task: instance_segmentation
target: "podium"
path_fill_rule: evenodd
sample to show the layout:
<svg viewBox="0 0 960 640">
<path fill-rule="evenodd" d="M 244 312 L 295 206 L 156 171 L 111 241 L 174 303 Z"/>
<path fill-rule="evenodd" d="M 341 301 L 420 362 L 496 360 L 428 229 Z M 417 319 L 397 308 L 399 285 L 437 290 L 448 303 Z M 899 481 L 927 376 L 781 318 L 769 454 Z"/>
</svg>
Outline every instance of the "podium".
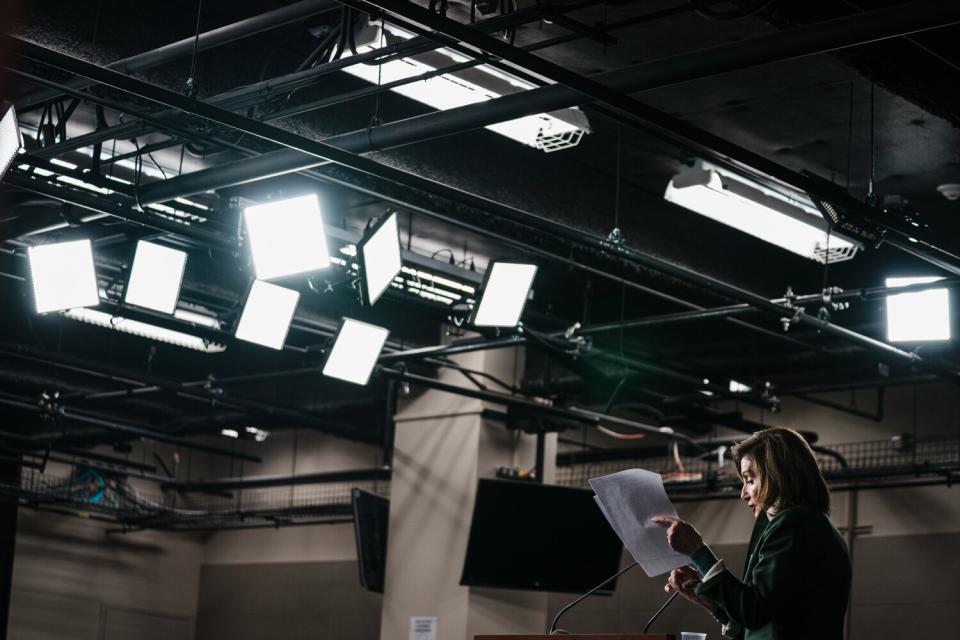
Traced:
<svg viewBox="0 0 960 640">
<path fill-rule="evenodd" d="M 676 640 L 675 634 L 556 634 L 554 635 L 478 635 L 474 636 L 474 640 Z"/>
</svg>

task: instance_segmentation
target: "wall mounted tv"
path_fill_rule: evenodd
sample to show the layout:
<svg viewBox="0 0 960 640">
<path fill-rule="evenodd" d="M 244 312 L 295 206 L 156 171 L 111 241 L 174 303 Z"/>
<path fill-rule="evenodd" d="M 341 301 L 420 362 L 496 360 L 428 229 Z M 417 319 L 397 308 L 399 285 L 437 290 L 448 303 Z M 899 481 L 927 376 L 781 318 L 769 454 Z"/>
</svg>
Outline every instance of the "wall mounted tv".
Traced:
<svg viewBox="0 0 960 640">
<path fill-rule="evenodd" d="M 461 584 L 465 585 L 528 590 L 581 593 L 593 588 L 618 571 L 622 552 L 622 544 L 607 522 L 594 500 L 592 490 L 521 482 L 483 479 L 479 481 Z M 610 594 L 615 588 L 615 582 L 604 588 Z"/>
<path fill-rule="evenodd" d="M 386 561 L 389 514 L 389 500 L 376 494 L 354 488 L 352 492 L 352 500 L 360 577 L 361 585 L 369 591 L 383 593 Z"/>
</svg>

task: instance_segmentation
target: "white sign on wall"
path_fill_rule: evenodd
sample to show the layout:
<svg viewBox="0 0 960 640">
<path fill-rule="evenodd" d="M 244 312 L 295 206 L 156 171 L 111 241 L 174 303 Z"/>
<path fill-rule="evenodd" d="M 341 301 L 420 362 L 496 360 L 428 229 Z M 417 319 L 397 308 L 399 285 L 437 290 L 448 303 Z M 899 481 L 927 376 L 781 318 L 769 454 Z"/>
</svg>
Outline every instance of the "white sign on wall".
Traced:
<svg viewBox="0 0 960 640">
<path fill-rule="evenodd" d="M 410 617 L 410 629 L 409 640 L 437 640 L 437 617 Z"/>
</svg>

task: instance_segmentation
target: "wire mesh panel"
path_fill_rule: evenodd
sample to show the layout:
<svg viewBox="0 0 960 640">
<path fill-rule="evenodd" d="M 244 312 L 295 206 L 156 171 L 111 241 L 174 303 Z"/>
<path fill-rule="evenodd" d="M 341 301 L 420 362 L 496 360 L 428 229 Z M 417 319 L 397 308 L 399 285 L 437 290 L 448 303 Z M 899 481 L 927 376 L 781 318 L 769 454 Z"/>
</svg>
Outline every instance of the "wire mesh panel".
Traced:
<svg viewBox="0 0 960 640">
<path fill-rule="evenodd" d="M 832 445 L 828 447 L 817 447 L 815 453 L 819 466 L 830 483 L 835 486 L 852 482 L 865 483 L 900 477 L 942 477 L 945 482 L 951 482 L 960 470 L 960 435 L 916 439 L 906 436 L 898 436 L 890 439 Z M 735 486 L 739 483 L 738 475 L 728 451 L 718 450 L 699 457 L 682 456 L 675 447 L 674 454 L 655 457 L 638 457 L 597 462 L 579 462 L 557 467 L 556 474 L 558 484 L 573 486 L 585 486 L 590 478 L 605 475 L 632 468 L 640 468 L 660 473 L 668 490 L 698 489 L 705 493 Z"/>
</svg>

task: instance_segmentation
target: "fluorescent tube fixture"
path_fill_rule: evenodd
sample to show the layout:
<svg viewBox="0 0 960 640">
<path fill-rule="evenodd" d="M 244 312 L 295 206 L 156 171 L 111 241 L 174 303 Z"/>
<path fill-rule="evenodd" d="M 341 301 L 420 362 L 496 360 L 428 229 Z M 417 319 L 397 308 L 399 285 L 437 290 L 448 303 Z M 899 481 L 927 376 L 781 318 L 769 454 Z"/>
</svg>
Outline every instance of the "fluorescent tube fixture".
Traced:
<svg viewBox="0 0 960 640">
<path fill-rule="evenodd" d="M 322 370 L 323 375 L 366 386 L 389 334 L 387 329 L 348 318 L 343 318 Z"/>
<path fill-rule="evenodd" d="M 131 273 L 125 293 L 125 302 L 131 305 L 150 309 L 168 314 L 174 314 L 180 289 L 187 256 L 185 252 L 141 240 L 137 245 Z"/>
<path fill-rule="evenodd" d="M 38 314 L 81 307 L 96 306 L 99 302 L 99 297 L 91 244 L 89 240 L 80 240 L 28 247 L 28 251 L 36 308 Z"/>
<path fill-rule="evenodd" d="M 364 240 L 360 242 L 357 248 L 363 280 L 362 290 L 366 304 L 373 305 L 390 285 L 394 278 L 400 271 L 402 264 L 396 213 L 391 213 L 376 224 Z"/>
<path fill-rule="evenodd" d="M 730 393 L 746 393 L 751 391 L 751 387 L 738 381 L 731 379 L 728 387 Z"/>
<path fill-rule="evenodd" d="M 260 281 L 328 268 L 330 262 L 321 211 L 317 195 L 312 194 L 304 196 L 247 207 L 244 216 L 257 276 Z"/>
<path fill-rule="evenodd" d="M 950 307 L 949 292 L 946 287 L 886 296 L 887 336 L 889 342 L 913 342 L 949 340 L 951 336 L 950 325 Z M 886 279 L 886 287 L 897 287 L 935 282 L 943 278 L 937 277 L 899 277 Z"/>
<path fill-rule="evenodd" d="M 486 271 L 481 289 L 481 298 L 470 321 L 474 326 L 512 327 L 518 324 L 529 294 L 537 269 L 536 265 L 504 262 L 492 262 Z"/>
<path fill-rule="evenodd" d="M 693 169 L 676 175 L 667 186 L 664 199 L 809 259 L 822 263 L 850 260 L 862 245 L 833 231 L 828 234 L 828 225 L 810 198 L 803 193 L 782 191 L 768 187 L 748 178 L 699 161 Z"/>
<path fill-rule="evenodd" d="M 299 298 L 299 292 L 258 280 L 253 283 L 235 333 L 236 338 L 279 350 L 283 347 Z"/>
<path fill-rule="evenodd" d="M 114 330 L 152 340 L 207 353 L 219 353 L 226 350 L 226 346 L 197 336 L 169 329 L 92 309 L 80 308 L 73 308 L 62 313 L 65 317 L 97 326 Z"/>
<path fill-rule="evenodd" d="M 227 437 L 236 439 L 239 438 L 239 432 L 235 429 L 225 428 L 220 430 L 221 435 Z"/>
<path fill-rule="evenodd" d="M 479 65 L 450 74 L 439 75 L 393 87 L 392 91 L 438 110 L 446 110 L 536 88 L 536 85 L 487 65 Z M 485 128 L 529 146 L 549 152 L 576 146 L 589 127 L 586 116 L 577 107 L 549 113 L 541 113 L 490 125 Z M 466 57 L 448 48 L 440 48 L 429 52 L 402 58 L 394 58 L 380 65 L 363 63 L 346 67 L 344 71 L 374 84 L 385 84 L 418 76 L 467 61 Z M 356 35 L 357 53 L 367 53 L 385 45 L 406 41 L 413 37 L 413 33 L 391 24 L 384 25 L 386 33 L 381 36 L 380 24 L 376 23 L 362 28 Z"/>
<path fill-rule="evenodd" d="M 16 158 L 23 146 L 23 142 L 15 110 L 12 104 L 4 103 L 0 106 L 0 110 L 3 114 L 0 120 L 0 178 L 4 175 Z"/>
</svg>

